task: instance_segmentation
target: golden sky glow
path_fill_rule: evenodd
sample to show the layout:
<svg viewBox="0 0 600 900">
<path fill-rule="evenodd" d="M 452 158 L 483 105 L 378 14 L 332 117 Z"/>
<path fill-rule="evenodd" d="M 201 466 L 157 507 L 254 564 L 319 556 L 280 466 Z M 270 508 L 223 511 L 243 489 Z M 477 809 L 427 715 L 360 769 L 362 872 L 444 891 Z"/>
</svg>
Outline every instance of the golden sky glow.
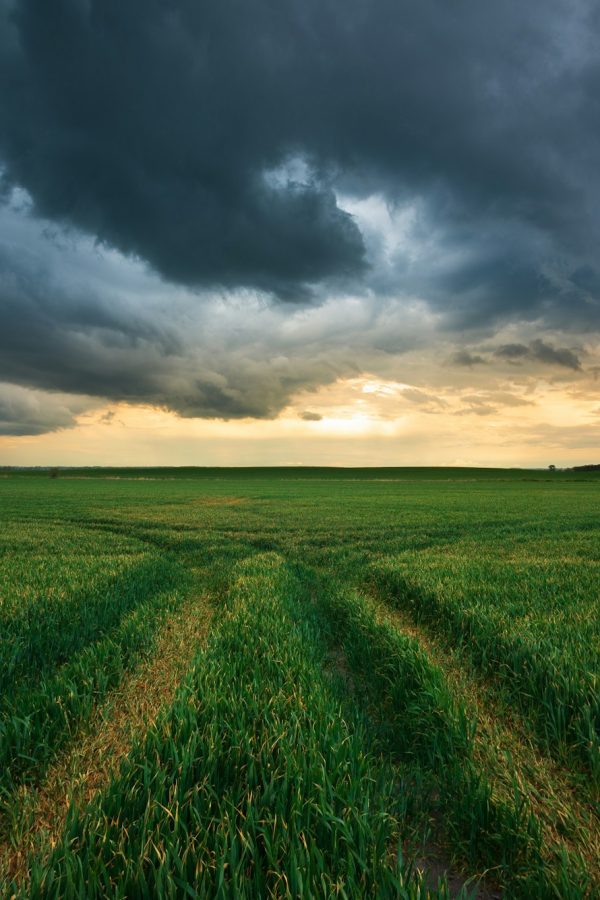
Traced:
<svg viewBox="0 0 600 900">
<path fill-rule="evenodd" d="M 312 392 L 303 392 L 276 420 L 243 419 L 230 421 L 183 418 L 168 411 L 147 406 L 109 403 L 77 416 L 76 426 L 40 435 L 0 438 L 0 454 L 4 464 L 121 465 L 473 465 L 524 466 L 569 465 L 596 459 L 600 450 L 600 407 L 592 391 L 574 390 L 572 385 L 543 380 L 507 388 L 438 387 L 434 393 L 412 384 L 367 375 L 340 381 Z"/>
</svg>

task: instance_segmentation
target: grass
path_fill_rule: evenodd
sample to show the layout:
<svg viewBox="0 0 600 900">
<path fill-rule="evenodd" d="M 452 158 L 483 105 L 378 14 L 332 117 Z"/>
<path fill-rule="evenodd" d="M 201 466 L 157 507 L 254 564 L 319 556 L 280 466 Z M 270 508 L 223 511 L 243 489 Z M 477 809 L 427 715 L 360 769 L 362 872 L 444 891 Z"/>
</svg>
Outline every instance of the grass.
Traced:
<svg viewBox="0 0 600 900">
<path fill-rule="evenodd" d="M 170 705 L 180 681 L 188 669 L 200 643 L 206 637 L 211 611 L 205 596 L 194 594 L 167 615 L 151 645 L 152 653 L 140 654 L 136 668 L 111 692 L 88 720 L 85 729 L 79 729 L 78 739 L 54 759 L 41 784 L 23 784 L 13 795 L 13 805 L 5 809 L 5 824 L 9 824 L 0 853 L 4 873 L 12 880 L 17 879 L 22 885 L 27 883 L 30 858 L 46 858 L 61 836 L 69 809 L 85 805 L 116 775 L 120 764 L 129 752 L 135 739 L 140 738 L 162 709 Z"/>
<path fill-rule="evenodd" d="M 499 681 L 529 717 L 542 745 L 560 758 L 584 768 L 598 786 L 600 781 L 600 682 L 597 669 L 600 646 L 600 619 L 598 615 L 598 586 L 600 582 L 600 561 L 552 555 L 552 545 L 543 546 L 543 556 L 532 553 L 526 562 L 504 552 L 485 557 L 463 541 L 448 552 L 442 562 L 438 553 L 385 560 L 373 566 L 374 579 L 391 601 L 408 607 L 417 622 L 426 622 L 436 629 L 442 629 L 488 676 Z M 568 538 L 560 548 L 564 555 Z"/>
<path fill-rule="evenodd" d="M 186 679 L 169 715 L 150 729 L 144 743 L 137 747 L 120 776 L 83 819 L 75 815 L 67 825 L 65 839 L 44 869 L 33 872 L 31 896 L 105 896 L 176 895 L 184 885 L 194 885 L 193 896 L 236 897 L 279 896 L 340 896 L 423 897 L 433 895 L 389 854 L 398 826 L 388 809 L 396 804 L 385 768 L 365 747 L 368 739 L 356 715 L 348 722 L 321 669 L 309 623 L 297 624 L 286 614 L 286 605 L 299 591 L 279 557 L 264 554 L 240 565 L 234 573 L 232 589 L 215 631 Z"/>
<path fill-rule="evenodd" d="M 474 750 L 477 723 L 463 704 L 457 702 L 444 673 L 433 661 L 415 638 L 398 630 L 377 615 L 377 607 L 366 597 L 356 592 L 322 588 L 320 594 L 322 608 L 331 628 L 331 639 L 339 643 L 371 714 L 383 727 L 388 745 L 400 759 L 414 761 L 421 771 L 421 784 L 425 785 L 429 777 L 433 808 L 446 828 L 456 856 L 472 866 L 494 871 L 494 878 L 508 888 L 513 896 L 529 897 L 550 895 L 556 882 L 565 874 L 571 887 L 583 897 L 588 881 L 582 859 L 568 860 L 564 853 L 556 853 L 553 863 L 544 858 L 542 828 L 517 782 L 513 781 L 511 791 L 500 796 L 494 791 L 485 771 L 476 759 Z"/>
<path fill-rule="evenodd" d="M 4 892 L 21 896 L 363 897 L 445 897 L 450 889 L 436 877 L 446 871 L 453 894 L 481 889 L 491 896 L 577 898 L 598 896 L 598 741 L 599 735 L 598 474 L 515 470 L 184 470 L 80 470 L 58 475 L 4 472 L 0 482 L 0 791 L 0 838 L 8 839 L 20 796 L 60 785 L 61 759 L 75 758 L 77 746 L 102 746 L 102 713 L 132 688 L 131 710 L 117 706 L 124 729 L 130 720 L 136 739 L 122 751 L 108 743 L 106 776 L 92 794 L 64 789 L 73 804 L 54 834 L 55 850 L 39 842 L 17 881 L 5 865 Z M 200 591 L 213 607 L 208 643 L 195 655 L 181 649 L 179 669 L 165 656 L 164 669 L 177 672 L 160 714 L 136 714 L 137 671 L 159 672 L 165 629 L 172 617 L 182 617 Z M 27 827 L 35 832 L 45 817 L 34 802 Z"/>
</svg>

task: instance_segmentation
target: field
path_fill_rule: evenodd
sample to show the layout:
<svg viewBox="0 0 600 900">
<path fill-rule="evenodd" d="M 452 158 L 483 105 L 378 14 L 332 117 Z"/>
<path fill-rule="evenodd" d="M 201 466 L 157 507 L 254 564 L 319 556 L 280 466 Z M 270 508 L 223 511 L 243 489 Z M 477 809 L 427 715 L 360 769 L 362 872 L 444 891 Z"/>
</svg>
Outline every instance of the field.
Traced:
<svg viewBox="0 0 600 900">
<path fill-rule="evenodd" d="M 324 470 L 313 469 L 161 470 L 146 469 L 0 473 L 0 897 L 164 897 L 600 898 L 600 473 L 450 469 Z"/>
</svg>

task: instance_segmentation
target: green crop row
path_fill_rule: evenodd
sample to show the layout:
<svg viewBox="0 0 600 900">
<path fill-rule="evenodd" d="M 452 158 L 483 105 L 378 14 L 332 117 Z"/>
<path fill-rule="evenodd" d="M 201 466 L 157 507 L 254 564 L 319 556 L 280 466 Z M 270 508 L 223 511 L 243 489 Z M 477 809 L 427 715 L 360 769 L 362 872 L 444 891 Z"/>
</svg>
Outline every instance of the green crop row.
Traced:
<svg viewBox="0 0 600 900">
<path fill-rule="evenodd" d="M 6 703 L 13 703 L 14 684 L 22 681 L 31 682 L 73 659 L 82 649 L 107 635 L 123 617 L 149 596 L 171 589 L 176 582 L 174 567 L 160 558 L 145 556 L 136 563 L 118 567 L 118 574 L 93 580 L 81 590 L 64 596 L 42 596 L 33 604 L 24 604 L 3 620 L 0 638 L 0 711 Z"/>
<path fill-rule="evenodd" d="M 127 536 L 103 533 L 88 528 L 61 522 L 16 523 L 8 522 L 0 533 L 0 710 L 7 694 L 12 694 L 15 685 L 27 680 L 35 681 L 71 659 L 86 646 L 105 635 L 147 595 L 173 587 L 173 566 L 166 565 L 142 543 Z"/>
<path fill-rule="evenodd" d="M 172 590 L 151 595 L 118 623 L 112 632 L 84 649 L 69 662 L 33 686 L 27 683 L 19 685 L 5 704 L 0 717 L 0 797 L 8 802 L 16 786 L 25 779 L 39 780 L 47 764 L 59 749 L 68 742 L 110 690 L 118 685 L 124 672 L 137 666 L 142 658 L 152 652 L 154 635 L 161 617 L 180 602 L 181 594 Z"/>
<path fill-rule="evenodd" d="M 424 622 L 450 639 L 483 671 L 499 683 L 529 717 L 543 746 L 558 757 L 585 766 L 596 782 L 600 784 L 600 680 L 597 602 L 598 584 L 577 569 L 571 584 L 548 577 L 547 571 L 536 578 L 533 565 L 522 578 L 515 574 L 515 565 L 485 567 L 480 560 L 463 559 L 457 566 L 448 556 L 436 562 L 435 568 L 419 565 L 419 560 L 385 560 L 372 565 L 372 575 L 383 596 L 409 610 L 417 622 Z"/>
<path fill-rule="evenodd" d="M 319 592 L 319 604 L 327 620 L 330 641 L 339 647 L 354 678 L 355 690 L 366 703 L 372 717 L 383 723 L 389 746 L 401 760 L 414 760 L 426 776 L 433 775 L 432 795 L 456 855 L 474 866 L 493 869 L 494 877 L 510 891 L 510 896 L 528 898 L 552 896 L 570 898 L 586 896 L 587 881 L 578 862 L 572 866 L 563 856 L 552 867 L 542 856 L 542 832 L 525 798 L 515 789 L 514 797 L 499 799 L 474 759 L 473 741 L 476 725 L 450 694 L 443 672 L 432 661 L 416 640 L 378 618 L 370 600 L 356 592 L 324 587 Z"/>
<path fill-rule="evenodd" d="M 134 748 L 119 776 L 85 813 L 71 812 L 63 838 L 46 866 L 34 865 L 28 897 L 150 897 L 249 898 L 262 897 L 419 898 L 448 896 L 444 886 L 432 891 L 397 858 L 398 824 L 393 811 L 399 804 L 392 774 L 384 763 L 367 749 L 370 743 L 361 717 L 343 707 L 321 665 L 320 638 L 309 621 L 290 617 L 290 607 L 301 602 L 299 585 L 279 557 L 264 553 L 236 566 L 232 589 L 206 645 L 180 689 L 172 709 L 150 729 L 144 741 Z"/>
</svg>

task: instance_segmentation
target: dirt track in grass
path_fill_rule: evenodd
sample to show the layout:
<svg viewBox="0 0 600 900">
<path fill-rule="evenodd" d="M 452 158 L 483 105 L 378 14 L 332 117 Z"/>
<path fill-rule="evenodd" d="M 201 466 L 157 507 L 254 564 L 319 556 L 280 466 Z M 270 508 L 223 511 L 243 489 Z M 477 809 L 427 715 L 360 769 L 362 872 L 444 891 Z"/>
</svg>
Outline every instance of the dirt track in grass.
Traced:
<svg viewBox="0 0 600 900">
<path fill-rule="evenodd" d="M 37 860 L 48 855 L 61 835 L 70 806 L 84 807 L 108 784 L 129 752 L 135 740 L 141 738 L 160 712 L 171 704 L 180 681 L 189 667 L 201 642 L 206 638 L 211 616 L 210 599 L 202 593 L 185 601 L 164 621 L 152 655 L 115 690 L 97 712 L 84 732 L 68 750 L 57 758 L 47 773 L 44 781 L 39 787 L 23 786 L 14 800 L 15 815 L 10 835 L 0 847 L 0 878 L 21 883 L 27 880 L 30 858 L 34 853 Z"/>
<path fill-rule="evenodd" d="M 536 744 L 525 719 L 516 710 L 505 703 L 488 681 L 465 664 L 464 653 L 459 658 L 440 638 L 415 622 L 406 610 L 388 607 L 380 598 L 373 598 L 380 617 L 418 641 L 435 663 L 443 670 L 449 687 L 456 700 L 468 710 L 469 716 L 477 721 L 474 750 L 476 758 L 500 796 L 514 794 L 516 786 L 544 827 L 547 848 L 558 853 L 561 845 L 584 860 L 586 869 L 596 884 L 600 884 L 600 843 L 599 798 L 592 795 L 580 776 L 561 766 L 558 762 L 542 752 Z"/>
</svg>

